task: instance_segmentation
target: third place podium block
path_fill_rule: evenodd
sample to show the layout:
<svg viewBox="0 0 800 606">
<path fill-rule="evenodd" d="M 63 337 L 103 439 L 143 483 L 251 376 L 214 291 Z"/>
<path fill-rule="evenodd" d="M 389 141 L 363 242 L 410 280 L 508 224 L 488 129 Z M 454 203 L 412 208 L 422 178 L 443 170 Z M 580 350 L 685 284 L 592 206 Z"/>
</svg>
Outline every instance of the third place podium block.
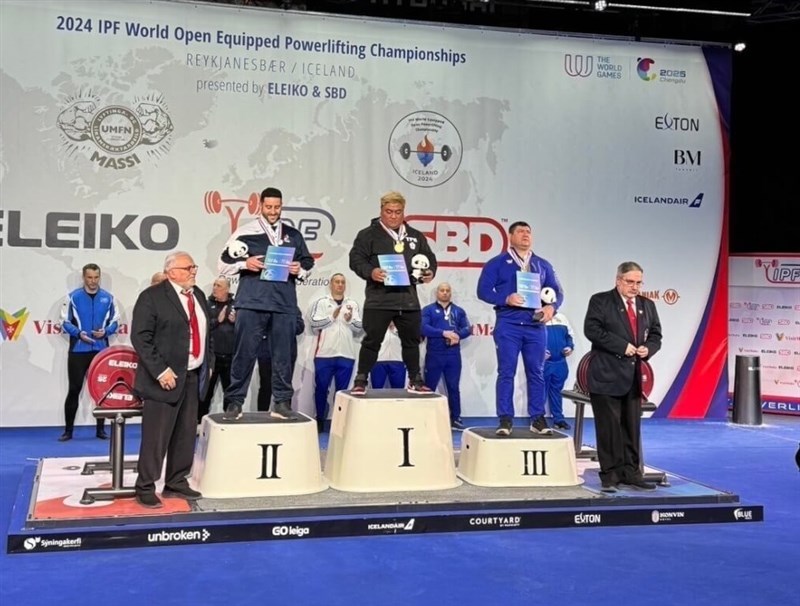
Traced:
<svg viewBox="0 0 800 606">
<path fill-rule="evenodd" d="M 324 474 L 331 487 L 342 491 L 371 492 L 433 490 L 453 488 L 461 484 L 456 475 L 448 406 L 446 398 L 440 394 L 412 395 L 403 390 L 369 390 L 365 396 L 352 396 L 348 390 L 336 393 Z"/>
</svg>

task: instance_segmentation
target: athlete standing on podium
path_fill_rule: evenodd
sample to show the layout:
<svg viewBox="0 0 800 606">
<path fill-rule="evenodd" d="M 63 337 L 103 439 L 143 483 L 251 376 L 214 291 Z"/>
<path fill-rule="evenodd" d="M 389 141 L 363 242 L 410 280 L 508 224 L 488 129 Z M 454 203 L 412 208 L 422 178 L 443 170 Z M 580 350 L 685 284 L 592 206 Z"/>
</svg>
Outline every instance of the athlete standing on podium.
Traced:
<svg viewBox="0 0 800 606">
<path fill-rule="evenodd" d="M 261 192 L 261 217 L 242 226 L 233 233 L 220 257 L 219 272 L 229 277 L 239 274 L 239 282 L 234 306 L 237 312 L 231 373 L 231 385 L 225 392 L 224 400 L 225 410 L 223 417 L 227 420 L 236 420 L 242 416 L 242 409 L 262 340 L 268 333 L 271 350 L 274 406 L 271 415 L 276 418 L 287 419 L 292 417 L 291 402 L 293 394 L 291 353 L 298 313 L 296 287 L 297 281 L 303 281 L 314 264 L 302 234 L 294 228 L 281 222 L 282 194 L 280 190 L 270 186 Z M 268 279 L 264 272 L 266 256 L 272 247 L 290 247 L 294 249 L 292 260 L 288 266 L 288 277 L 285 281 Z"/>
<path fill-rule="evenodd" d="M 423 234 L 405 223 L 405 198 L 398 192 L 389 192 L 382 196 L 380 217 L 373 219 L 370 225 L 358 233 L 350 253 L 350 269 L 366 282 L 363 322 L 364 336 L 359 354 L 357 372 L 351 394 L 357 396 L 365 396 L 369 373 L 375 364 L 389 324 L 394 321 L 402 344 L 402 357 L 408 371 L 410 393 L 432 393 L 422 379 L 420 369 L 421 309 L 415 283 L 405 286 L 388 286 L 384 283 L 387 273 L 380 265 L 378 255 L 403 255 L 407 269 L 412 267 L 411 260 L 417 255 L 424 255 L 427 259 L 429 267 L 422 273 L 421 282 L 428 283 L 434 278 L 437 268 L 436 258 Z"/>
</svg>

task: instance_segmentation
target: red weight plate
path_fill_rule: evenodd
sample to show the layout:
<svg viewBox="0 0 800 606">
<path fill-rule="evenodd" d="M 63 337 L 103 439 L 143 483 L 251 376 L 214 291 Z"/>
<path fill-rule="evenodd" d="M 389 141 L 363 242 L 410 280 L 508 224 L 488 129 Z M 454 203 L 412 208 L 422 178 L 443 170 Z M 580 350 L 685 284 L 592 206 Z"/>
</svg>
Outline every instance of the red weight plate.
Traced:
<svg viewBox="0 0 800 606">
<path fill-rule="evenodd" d="M 138 356 L 132 347 L 125 345 L 114 345 L 102 351 L 93 359 L 87 374 L 88 391 L 95 405 L 102 400 L 101 408 L 141 408 L 141 401 L 130 392 L 134 384 L 136 369 L 138 365 Z M 110 389 L 119 383 L 119 385 L 109 393 Z"/>
</svg>

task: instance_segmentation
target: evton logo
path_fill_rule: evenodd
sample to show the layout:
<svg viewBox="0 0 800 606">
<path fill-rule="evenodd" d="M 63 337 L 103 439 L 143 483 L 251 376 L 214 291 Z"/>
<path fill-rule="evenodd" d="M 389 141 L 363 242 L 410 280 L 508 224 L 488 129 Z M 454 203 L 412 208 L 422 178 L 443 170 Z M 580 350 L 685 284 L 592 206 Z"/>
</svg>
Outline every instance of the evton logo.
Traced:
<svg viewBox="0 0 800 606">
<path fill-rule="evenodd" d="M 142 163 L 136 148 L 141 148 L 143 155 L 156 159 L 170 149 L 170 139 L 174 127 L 161 94 L 153 94 L 134 100 L 130 107 L 123 105 L 103 105 L 98 97 L 88 96 L 70 99 L 67 105 L 58 116 L 56 121 L 66 146 L 68 157 L 80 151 L 101 168 L 126 169 Z"/>
</svg>

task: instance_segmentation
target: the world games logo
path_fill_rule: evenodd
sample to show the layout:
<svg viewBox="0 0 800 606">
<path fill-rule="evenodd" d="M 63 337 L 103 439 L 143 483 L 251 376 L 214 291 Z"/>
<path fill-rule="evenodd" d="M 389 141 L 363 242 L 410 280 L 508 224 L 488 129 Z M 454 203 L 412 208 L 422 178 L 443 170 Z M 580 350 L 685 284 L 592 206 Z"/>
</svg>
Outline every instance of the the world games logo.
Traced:
<svg viewBox="0 0 800 606">
<path fill-rule="evenodd" d="M 121 104 L 105 105 L 93 95 L 70 99 L 57 118 L 57 125 L 62 134 L 69 156 L 78 153 L 88 156 L 89 160 L 103 168 L 126 169 L 140 164 L 143 157 L 157 158 L 169 151 L 171 135 L 174 129 L 163 98 L 159 93 L 135 100 L 130 106 Z"/>
<path fill-rule="evenodd" d="M 445 116 L 431 111 L 419 111 L 407 115 L 396 124 L 389 138 L 389 158 L 397 174 L 410 184 L 421 187 L 434 187 L 445 183 L 455 175 L 461 163 L 463 146 L 459 131 Z"/>
<path fill-rule="evenodd" d="M 652 81 L 656 79 L 658 75 L 657 70 L 653 69 L 655 62 L 652 58 L 640 58 L 638 60 L 636 70 L 639 77 L 645 81 Z"/>
<path fill-rule="evenodd" d="M 10 313 L 0 308 L 0 342 L 7 341 L 13 341 L 18 340 L 29 317 L 29 313 L 26 308 L 22 308 L 14 313 Z"/>
</svg>

